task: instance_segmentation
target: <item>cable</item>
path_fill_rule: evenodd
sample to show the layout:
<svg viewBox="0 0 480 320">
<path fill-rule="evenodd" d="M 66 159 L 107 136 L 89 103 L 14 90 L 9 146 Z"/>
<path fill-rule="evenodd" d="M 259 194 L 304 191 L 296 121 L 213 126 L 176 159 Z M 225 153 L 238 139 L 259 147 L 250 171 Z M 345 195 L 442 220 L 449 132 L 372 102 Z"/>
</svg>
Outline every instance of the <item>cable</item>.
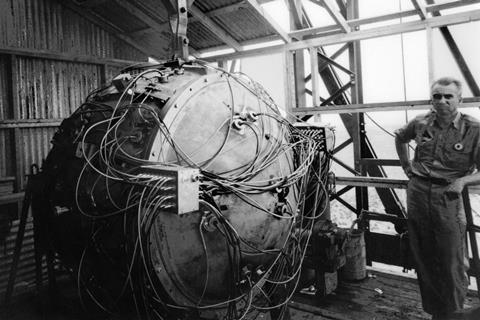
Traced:
<svg viewBox="0 0 480 320">
<path fill-rule="evenodd" d="M 232 74 L 222 70 L 229 111 L 200 143 L 192 147 L 184 145 L 170 125 L 163 122 L 167 102 L 158 103 L 153 89 L 141 91 L 140 88 L 157 85 L 158 77 L 169 73 L 163 69 L 151 68 L 132 75 L 122 92 L 115 93 L 115 100 L 108 103 L 96 101 L 99 90 L 90 95 L 75 116 L 83 120 L 73 140 L 81 151 L 73 201 L 77 212 L 96 229 L 93 234 L 117 229 L 110 227 L 101 228 L 96 225 L 120 220 L 121 240 L 124 245 L 119 293 L 113 301 L 114 306 L 120 302 L 120 298 L 130 293 L 138 314 L 160 319 L 168 317 L 169 312 L 223 308 L 227 319 L 244 319 L 251 312 L 285 307 L 298 285 L 300 272 L 314 224 L 326 212 L 327 176 L 331 163 L 327 150 L 321 151 L 323 141 L 307 134 L 282 117 L 277 106 L 262 86 L 241 74 Z M 198 235 L 205 260 L 206 274 L 195 302 L 190 306 L 177 304 L 167 298 L 158 278 L 152 259 L 159 259 L 165 265 L 169 263 L 161 252 L 152 252 L 151 240 L 164 216 L 172 207 L 171 178 L 143 173 L 142 166 L 159 165 L 167 166 L 186 166 L 200 169 L 199 204 L 204 209 L 199 218 Z M 270 247 L 255 240 L 234 222 L 230 213 L 222 211 L 219 199 L 232 198 L 255 218 L 266 226 L 275 222 L 282 231 L 272 237 Z M 214 249 L 204 227 L 208 215 L 212 215 L 217 222 L 213 229 L 224 242 L 227 279 L 225 286 L 227 294 L 225 299 L 206 302 L 217 262 L 209 256 Z M 93 253 L 109 260 L 111 255 L 100 247 L 103 239 L 92 236 L 89 252 L 85 249 L 80 259 L 80 268 Z M 251 258 L 262 258 L 262 254 L 269 257 L 270 263 L 253 271 L 253 266 L 243 265 Z M 87 297 L 107 312 L 106 304 L 97 298 L 91 290 L 86 290 Z M 161 141 L 159 154 L 149 157 L 152 140 Z M 215 149 L 202 157 L 205 147 L 213 142 L 217 143 Z M 257 301 L 256 296 L 264 294 L 269 301 L 268 306 Z M 172 279 L 176 277 L 167 267 L 160 271 Z M 89 112 L 95 115 L 93 119 L 86 116 Z M 273 301 L 275 294 L 282 297 Z M 239 93 L 245 94 L 243 102 Z M 264 282 L 268 288 L 259 287 Z M 200 64 L 206 68 L 219 69 Z M 307 199 L 311 205 L 305 206 Z"/>
</svg>

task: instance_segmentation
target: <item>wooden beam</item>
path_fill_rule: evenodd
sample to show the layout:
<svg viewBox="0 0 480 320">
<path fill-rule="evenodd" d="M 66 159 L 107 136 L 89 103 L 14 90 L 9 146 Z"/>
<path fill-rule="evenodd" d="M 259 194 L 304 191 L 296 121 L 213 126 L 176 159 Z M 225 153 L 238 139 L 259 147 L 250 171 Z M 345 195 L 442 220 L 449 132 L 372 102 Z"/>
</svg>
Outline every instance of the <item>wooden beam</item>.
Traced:
<svg viewBox="0 0 480 320">
<path fill-rule="evenodd" d="M 177 9 L 178 3 L 176 0 L 160 0 L 160 1 L 163 5 L 166 11 L 167 11 L 167 16 L 174 15 L 177 13 Z"/>
<path fill-rule="evenodd" d="M 205 15 L 211 18 L 217 16 L 219 16 L 227 14 L 238 11 L 239 9 L 243 9 L 248 7 L 248 4 L 243 0 L 240 1 L 226 6 L 225 6 L 206 12 L 205 11 Z"/>
<path fill-rule="evenodd" d="M 247 8 L 248 4 L 244 0 L 240 0 L 239 2 L 209 11 L 203 13 L 210 18 L 227 14 L 234 12 L 243 8 Z M 145 34 L 150 32 L 152 28 L 148 27 L 143 29 L 134 31 L 129 33 L 129 35 L 133 36 Z M 190 24 L 192 22 L 199 21 L 198 17 L 192 16 L 188 20 Z M 158 23 L 163 28 L 169 27 L 169 21 Z"/>
<path fill-rule="evenodd" d="M 204 13 L 194 5 L 189 8 L 189 12 L 198 19 L 201 24 L 202 24 L 215 34 L 222 41 L 232 47 L 236 51 L 242 51 L 243 49 L 240 43 L 231 36 L 222 28 Z"/>
<path fill-rule="evenodd" d="M 50 50 L 43 50 L 24 48 L 18 48 L 6 47 L 0 46 L 0 54 L 12 54 L 20 56 L 48 59 L 54 60 L 85 63 L 103 65 L 105 64 L 113 66 L 126 66 L 139 63 L 140 61 L 127 60 L 95 57 L 80 55 L 75 55 L 52 51 Z"/>
<path fill-rule="evenodd" d="M 429 100 L 417 100 L 415 101 L 404 101 L 380 103 L 353 104 L 341 105 L 330 105 L 319 107 L 294 108 L 292 112 L 296 115 L 299 116 L 319 114 L 327 114 L 331 113 L 338 114 L 346 113 L 367 112 L 389 111 L 402 110 L 417 110 L 430 109 L 431 105 Z M 464 108 L 479 107 L 480 101 L 480 97 L 475 97 L 471 98 L 464 98 L 462 103 L 458 108 Z"/>
<path fill-rule="evenodd" d="M 320 38 L 301 41 L 283 45 L 290 50 L 304 49 L 313 46 L 322 46 L 347 42 L 374 38 L 392 35 L 396 34 L 412 32 L 422 30 L 428 26 L 433 28 L 437 28 L 445 26 L 465 23 L 480 20 L 480 9 L 471 11 L 430 18 L 422 21 L 412 21 L 389 26 L 384 26 L 365 30 L 361 30 L 353 32 Z"/>
<path fill-rule="evenodd" d="M 305 49 L 311 47 L 323 46 L 360 40 L 382 37 L 386 36 L 423 30 L 428 27 L 434 28 L 438 28 L 443 26 L 459 24 L 480 20 L 480 10 L 477 9 L 472 11 L 446 15 L 437 17 L 428 18 L 424 20 L 400 23 L 392 26 L 384 26 L 370 29 L 355 31 L 348 33 L 340 33 L 335 35 L 311 39 L 289 43 L 282 45 L 278 45 L 257 49 L 250 50 L 239 53 L 218 55 L 206 58 L 206 60 L 214 61 L 218 59 L 225 59 L 229 60 L 244 57 L 249 57 L 274 53 L 286 50 L 296 50 Z"/>
<path fill-rule="evenodd" d="M 363 177 L 368 174 L 367 168 L 361 165 L 360 159 L 364 157 L 375 158 L 375 152 L 367 154 L 368 139 L 365 134 L 365 122 L 363 113 L 356 113 L 352 115 L 352 124 L 349 132 L 353 132 L 352 138 L 353 144 L 354 167 L 356 171 L 360 172 Z M 349 59 L 349 67 L 354 71 L 349 83 L 352 84 L 350 92 L 350 103 L 363 103 L 363 93 L 361 65 L 361 56 L 360 41 L 349 43 L 349 49 L 348 53 Z M 368 188 L 356 187 L 356 200 L 357 216 L 361 211 L 369 209 L 369 205 Z M 346 14 L 349 19 L 354 19 L 359 17 L 359 0 L 350 0 L 346 8 Z M 393 199 L 389 195 L 388 199 L 380 196 L 382 203 L 387 207 L 395 204 L 395 194 L 392 192 Z M 381 167 L 373 168 L 378 171 L 380 177 L 386 176 Z M 365 228 L 368 232 L 368 227 L 364 223 L 360 223 L 358 228 Z M 325 101 L 322 105 L 327 105 L 329 101 Z M 329 98 L 330 101 L 336 101 Z M 386 202 L 390 202 L 388 206 Z M 374 151 L 372 146 L 372 151 Z"/>
<path fill-rule="evenodd" d="M 480 3 L 480 0 L 449 0 L 451 1 L 446 1 L 441 3 L 435 4 L 426 4 L 425 8 L 427 12 L 433 12 L 446 9 L 457 8 L 469 5 Z"/>
<path fill-rule="evenodd" d="M 336 2 L 340 11 L 340 12 L 343 17 L 347 17 L 347 6 L 344 0 L 336 0 Z"/>
<path fill-rule="evenodd" d="M 296 104 L 296 97 L 295 64 L 294 53 L 290 51 L 285 51 L 283 54 L 283 65 L 282 69 L 284 73 L 284 90 L 285 106 L 285 110 L 287 113 L 287 119 L 292 122 L 296 119 L 293 117 L 291 112 L 294 108 Z"/>
<path fill-rule="evenodd" d="M 258 0 L 246 0 L 250 5 L 250 6 L 258 12 L 262 17 L 274 30 L 286 43 L 290 43 L 291 42 L 291 38 L 288 34 L 271 16 L 266 12 L 264 10 L 257 1 Z"/>
<path fill-rule="evenodd" d="M 462 54 L 453 37 L 450 31 L 447 27 L 441 27 L 440 31 L 445 40 L 447 45 L 451 52 L 465 80 L 473 95 L 480 96 L 480 89 Z M 433 16 L 441 16 L 440 12 L 432 12 Z M 433 3 L 433 0 L 425 0 L 429 3 Z"/>
<path fill-rule="evenodd" d="M 145 12 L 133 4 L 129 1 L 125 0 L 114 0 L 115 3 L 127 10 L 130 14 L 134 16 L 148 25 L 153 29 L 158 32 L 159 36 L 163 37 L 161 33 L 168 29 L 164 24 L 160 23 Z M 164 38 L 166 40 L 170 40 L 165 38 Z"/>
<path fill-rule="evenodd" d="M 352 138 L 349 138 L 336 147 L 335 148 L 332 152 L 332 154 L 335 154 L 342 150 L 353 142 Z"/>
<path fill-rule="evenodd" d="M 24 167 L 25 161 L 24 157 L 25 153 L 20 128 L 13 128 L 13 151 L 11 159 L 13 158 L 13 167 L 15 174 L 14 192 L 19 192 L 23 189 L 25 176 Z M 10 80 L 9 91 L 9 102 L 13 108 L 13 118 L 18 120 L 22 118 L 22 115 L 20 111 L 20 104 L 18 95 L 19 89 L 19 84 L 18 63 L 18 59 L 16 55 L 10 55 L 10 67 L 8 71 Z"/>
<path fill-rule="evenodd" d="M 141 34 L 145 34 L 153 30 L 159 38 L 160 37 L 165 43 L 170 43 L 171 39 L 163 34 L 166 31 L 171 32 L 169 22 L 159 22 L 154 19 L 143 10 L 133 4 L 129 1 L 125 0 L 114 0 L 115 2 L 136 17 L 147 24 L 149 27 L 148 29 L 144 29 L 136 32 L 128 33 L 128 36 L 134 38 Z M 190 54 L 194 55 L 198 55 L 195 49 L 189 46 L 189 50 Z M 153 56 L 154 57 L 161 60 L 161 57 Z M 163 4 L 166 5 L 166 3 Z"/>
<path fill-rule="evenodd" d="M 288 3 L 291 20 L 295 28 L 296 29 L 300 29 L 304 27 L 303 10 L 303 6 L 301 0 L 287 0 L 287 4 Z"/>
<path fill-rule="evenodd" d="M 317 49 L 315 48 L 310 48 L 309 52 L 310 54 L 311 79 L 312 95 L 312 104 L 315 106 L 320 106 L 319 80 L 318 65 L 318 60 Z"/>
<path fill-rule="evenodd" d="M 425 20 L 427 18 L 427 14 L 426 10 L 424 6 L 420 4 L 418 0 L 411 0 L 412 3 L 418 13 L 418 14 L 422 20 Z"/>
<path fill-rule="evenodd" d="M 286 51 L 294 54 L 294 90 L 295 100 L 294 107 L 307 107 L 306 98 L 306 86 L 307 80 L 305 80 L 305 59 L 303 49 L 298 51 Z"/>
<path fill-rule="evenodd" d="M 257 45 L 270 42 L 276 41 L 279 43 L 284 41 L 276 34 L 259 38 L 247 40 L 239 42 L 242 47 L 250 46 L 253 45 Z M 231 49 L 231 47 L 226 45 L 222 45 L 218 46 L 202 49 L 197 50 L 197 54 L 202 55 L 207 54 L 218 51 L 229 49 Z"/>
<path fill-rule="evenodd" d="M 320 59 L 323 61 L 319 62 L 319 71 L 320 73 L 324 70 L 323 69 L 327 67 L 331 64 L 341 69 L 347 73 L 351 75 L 353 72 L 337 63 L 335 60 L 338 56 L 340 56 L 343 52 L 349 48 L 349 43 L 345 44 L 329 57 L 328 57 L 320 52 L 319 53 L 319 54 L 328 59 Z M 311 76 L 312 75 L 308 75 L 305 79 L 305 81 L 309 81 Z"/>
<path fill-rule="evenodd" d="M 435 70 L 434 53 L 433 49 L 434 45 L 433 40 L 433 32 L 432 28 L 428 27 L 426 29 L 427 50 L 428 73 L 428 83 L 433 83 L 435 76 Z"/>
<path fill-rule="evenodd" d="M 78 0 L 74 0 L 74 1 L 78 6 L 85 7 L 89 8 L 98 6 L 103 4 L 109 1 L 110 0 L 84 0 L 80 1 Z"/>
<path fill-rule="evenodd" d="M 323 0 L 324 6 L 331 16 L 344 32 L 348 33 L 351 30 L 350 27 L 345 19 L 341 14 L 335 7 L 333 2 L 330 0 Z"/>
<path fill-rule="evenodd" d="M 334 66 L 344 72 L 350 75 L 353 75 L 354 73 L 354 72 L 340 64 L 334 60 L 336 58 L 331 58 L 319 52 L 318 55 L 320 60 L 322 60 L 322 67 L 325 65 L 330 65 Z"/>
<path fill-rule="evenodd" d="M 363 25 L 385 21 L 387 21 L 415 15 L 418 14 L 417 10 L 408 10 L 404 11 L 366 18 L 356 19 L 351 19 L 347 20 L 348 25 L 353 29 L 354 28 Z M 337 25 L 329 25 L 331 26 L 316 27 L 293 31 L 288 34 L 292 37 L 298 37 L 302 38 L 306 36 L 334 31 L 340 31 L 340 27 Z M 426 12 L 434 12 L 445 9 L 455 8 L 476 3 L 480 3 L 480 0 L 462 0 L 460 1 L 452 1 L 444 3 L 438 4 L 433 4 L 425 6 Z"/>
<path fill-rule="evenodd" d="M 230 68 L 230 71 L 228 72 L 233 73 L 235 72 L 235 70 L 237 63 L 240 60 L 235 59 L 237 60 L 232 60 Z"/>
<path fill-rule="evenodd" d="M 358 176 L 352 177 L 338 177 L 338 175 L 335 179 L 335 183 L 338 185 L 345 185 L 361 187 L 386 188 L 407 189 L 408 180 L 402 179 L 396 179 L 373 177 Z"/>
<path fill-rule="evenodd" d="M 400 166 L 400 160 L 398 159 L 383 159 L 367 158 L 363 158 L 359 160 L 362 165 L 373 166 Z"/>
<path fill-rule="evenodd" d="M 387 14 L 380 16 L 359 19 L 355 19 L 347 20 L 348 25 L 353 29 L 354 28 L 362 25 L 384 21 L 396 19 L 409 16 L 416 14 L 416 10 L 411 10 L 395 13 Z M 337 25 L 330 25 L 328 26 L 316 27 L 293 31 L 289 33 L 290 36 L 295 37 L 299 37 L 303 38 L 311 35 L 315 35 L 328 33 L 336 31 L 337 32 L 341 32 L 341 28 Z"/>
<path fill-rule="evenodd" d="M 3 195 L 0 195 L 0 205 L 8 204 L 12 203 L 16 203 L 22 201 L 25 195 L 25 193 L 23 192 L 19 192 L 15 193 Z"/>
<path fill-rule="evenodd" d="M 299 106 L 303 107 L 306 106 L 306 95 L 305 66 L 305 61 L 303 49 L 298 51 L 292 52 L 290 53 L 293 54 L 294 60 L 293 76 L 293 84 L 291 88 L 286 88 L 286 90 L 292 90 L 293 94 L 295 98 L 293 105 L 297 107 Z M 308 20 L 304 14 L 304 8 L 301 0 L 286 0 L 286 5 L 287 3 L 290 18 L 290 22 L 293 29 L 303 28 L 310 25 Z"/>
<path fill-rule="evenodd" d="M 63 119 L 19 119 L 17 120 L 2 120 L 0 123 L 0 129 L 26 128 L 42 127 L 56 127 L 60 125 Z"/>
</svg>

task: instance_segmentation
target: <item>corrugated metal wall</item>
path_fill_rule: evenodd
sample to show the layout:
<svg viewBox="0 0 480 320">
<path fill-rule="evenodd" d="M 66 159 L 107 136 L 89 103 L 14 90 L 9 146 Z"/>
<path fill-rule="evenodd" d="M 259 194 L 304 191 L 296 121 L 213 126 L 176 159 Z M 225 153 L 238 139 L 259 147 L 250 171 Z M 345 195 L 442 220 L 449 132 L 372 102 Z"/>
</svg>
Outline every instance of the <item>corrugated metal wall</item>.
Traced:
<svg viewBox="0 0 480 320">
<path fill-rule="evenodd" d="M 50 119 L 63 118 L 67 116 L 77 108 L 84 100 L 89 92 L 96 88 L 100 85 L 101 71 L 101 66 L 97 65 L 27 58 L 19 57 L 17 61 L 18 87 L 19 91 L 13 93 L 17 95 L 17 101 L 19 101 L 19 119 Z"/>
<path fill-rule="evenodd" d="M 144 61 L 148 58 L 143 53 L 81 16 L 65 7 L 58 0 L 0 0 L 0 49 L 9 50 L 6 54 L 0 54 L 0 294 L 2 303 L 12 259 L 14 242 L 18 228 L 18 207 L 16 202 L 9 203 L 9 193 L 22 191 L 25 186 L 25 174 L 30 173 L 30 165 L 34 163 L 40 165 L 51 147 L 50 142 L 61 119 L 72 113 L 84 100 L 90 91 L 102 85 L 104 81 L 117 73 L 121 67 L 117 65 L 108 65 L 103 58 Z M 32 225 L 29 221 L 18 271 L 16 284 L 22 287 L 32 285 L 35 277 L 34 273 Z M 68 55 L 96 57 L 99 61 L 79 62 L 74 59 L 68 59 Z M 46 57 L 45 52 L 54 54 Z"/>
<path fill-rule="evenodd" d="M 61 1 L 49 0 L 0 0 L 0 46 L 46 50 L 98 57 L 134 60 L 145 60 L 144 54 L 124 43 L 113 35 L 95 25 L 61 5 Z"/>
<path fill-rule="evenodd" d="M 21 172 L 30 173 L 30 168 L 31 164 L 36 164 L 40 167 L 43 159 L 45 159 L 51 146 L 50 142 L 56 130 L 56 127 L 50 127 L 46 128 L 23 128 L 21 131 L 21 142 L 23 147 L 24 153 L 24 165 Z"/>
</svg>

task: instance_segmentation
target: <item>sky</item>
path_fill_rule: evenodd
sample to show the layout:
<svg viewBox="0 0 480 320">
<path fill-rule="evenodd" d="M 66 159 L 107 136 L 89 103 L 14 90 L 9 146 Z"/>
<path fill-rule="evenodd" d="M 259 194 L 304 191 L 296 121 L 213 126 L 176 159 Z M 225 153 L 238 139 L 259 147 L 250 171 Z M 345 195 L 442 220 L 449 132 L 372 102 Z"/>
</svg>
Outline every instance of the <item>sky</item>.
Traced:
<svg viewBox="0 0 480 320">
<path fill-rule="evenodd" d="M 404 34 L 365 40 L 361 42 L 362 65 L 363 71 L 364 103 L 415 100 L 429 100 L 429 70 L 426 30 Z M 256 81 L 262 84 L 275 100 L 279 106 L 283 106 L 285 101 L 284 92 L 283 55 L 278 53 L 273 55 L 241 59 L 241 70 Z M 477 38 L 480 31 L 480 22 L 471 22 L 466 24 L 451 26 L 449 28 L 478 84 L 480 84 L 480 60 L 478 56 L 480 49 L 480 41 L 471 41 Z M 448 75 L 464 80 L 438 29 L 433 29 L 433 68 L 431 72 L 434 78 Z M 369 17 L 406 10 L 414 9 L 410 0 L 360 0 L 360 18 Z M 400 111 L 396 112 L 370 112 L 370 116 L 383 125 L 390 127 L 399 126 L 417 114 L 425 111 Z M 286 30 L 290 29 L 287 9 L 284 0 L 277 0 L 263 5 L 264 9 Z M 314 26 L 333 25 L 333 20 L 324 9 L 308 0 L 302 0 L 303 4 L 307 10 Z M 337 115 L 322 115 L 321 120 L 326 123 L 341 126 Z M 480 110 L 476 108 L 461 110 L 480 119 Z M 346 53 L 336 60 L 342 64 L 348 66 L 348 57 Z M 327 54 L 333 53 L 340 45 L 324 47 Z M 408 17 L 401 20 L 403 22 L 420 19 L 417 17 Z M 480 5 L 474 5 L 462 10 L 480 9 Z M 340 71 L 339 74 L 344 81 L 348 81 L 348 76 Z M 472 96 L 469 89 L 465 88 L 464 97 Z M 377 23 L 367 27 L 376 27 L 383 23 Z M 309 63 L 306 63 L 306 75 L 309 71 Z M 322 85 L 319 92 L 325 92 Z M 307 104 L 312 103 L 310 98 Z"/>
</svg>

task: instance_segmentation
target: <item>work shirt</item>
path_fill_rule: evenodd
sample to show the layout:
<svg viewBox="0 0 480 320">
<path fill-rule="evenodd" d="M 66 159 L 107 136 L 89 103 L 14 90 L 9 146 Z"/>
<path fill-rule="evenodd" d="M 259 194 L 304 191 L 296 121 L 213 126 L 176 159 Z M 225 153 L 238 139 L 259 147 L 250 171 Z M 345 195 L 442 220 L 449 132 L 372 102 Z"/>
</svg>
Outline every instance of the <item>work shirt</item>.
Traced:
<svg viewBox="0 0 480 320">
<path fill-rule="evenodd" d="M 423 177 L 443 178 L 449 181 L 471 174 L 475 168 L 480 168 L 480 122 L 476 119 L 468 115 L 458 112 L 457 115 L 450 125 L 444 128 L 439 125 L 436 119 L 436 113 L 432 111 L 426 114 L 418 116 L 412 120 L 403 127 L 395 131 L 396 136 L 401 143 L 407 143 L 411 140 L 415 140 L 417 146 L 412 164 L 412 170 L 415 175 Z"/>
</svg>

